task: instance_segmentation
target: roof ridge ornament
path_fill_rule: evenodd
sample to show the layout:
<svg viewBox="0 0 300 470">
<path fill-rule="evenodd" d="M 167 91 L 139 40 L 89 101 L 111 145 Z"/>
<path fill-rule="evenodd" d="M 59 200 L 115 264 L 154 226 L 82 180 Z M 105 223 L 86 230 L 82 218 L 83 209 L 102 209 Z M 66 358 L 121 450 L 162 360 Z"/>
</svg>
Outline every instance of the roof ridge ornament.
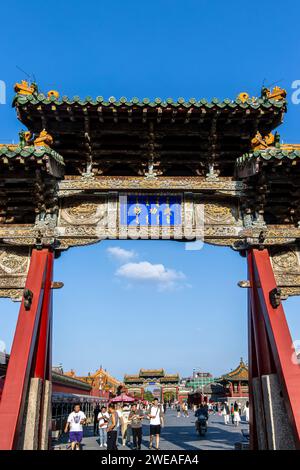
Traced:
<svg viewBox="0 0 300 470">
<path fill-rule="evenodd" d="M 34 146 L 41 146 L 48 147 L 52 145 L 53 143 L 53 139 L 51 135 L 45 130 L 47 129 L 43 129 L 40 133 L 38 137 L 35 138 L 33 142 L 34 144 Z"/>
<path fill-rule="evenodd" d="M 39 92 L 37 84 L 35 82 L 31 82 L 31 83 L 25 80 L 23 80 L 19 83 L 17 82 L 14 86 L 14 90 L 17 94 L 21 95 L 25 95 L 27 96 L 29 95 L 38 96 Z M 49 90 L 47 93 L 47 98 L 49 99 L 53 98 L 55 99 L 59 99 L 59 92 L 55 90 Z"/>
<path fill-rule="evenodd" d="M 18 94 L 23 95 L 37 95 L 38 93 L 38 87 L 36 83 L 35 82 L 29 83 L 28 81 L 24 80 L 23 80 L 19 83 L 17 82 L 14 87 L 14 91 Z"/>
<path fill-rule="evenodd" d="M 254 138 L 252 138 L 251 142 L 251 146 L 253 151 L 266 149 L 271 146 L 274 146 L 275 142 L 275 135 L 274 134 L 270 132 L 270 133 L 264 136 L 263 137 L 259 131 L 257 131 Z M 278 139 L 277 135 L 276 139 Z"/>
<path fill-rule="evenodd" d="M 237 99 L 244 103 L 249 101 L 256 102 L 258 98 L 256 97 L 250 97 L 250 95 L 246 92 L 242 92 L 238 94 Z"/>
<path fill-rule="evenodd" d="M 282 101 L 286 99 L 287 94 L 286 90 L 277 86 L 274 87 L 272 91 L 268 88 L 263 86 L 261 90 L 261 97 L 269 100 Z"/>
</svg>

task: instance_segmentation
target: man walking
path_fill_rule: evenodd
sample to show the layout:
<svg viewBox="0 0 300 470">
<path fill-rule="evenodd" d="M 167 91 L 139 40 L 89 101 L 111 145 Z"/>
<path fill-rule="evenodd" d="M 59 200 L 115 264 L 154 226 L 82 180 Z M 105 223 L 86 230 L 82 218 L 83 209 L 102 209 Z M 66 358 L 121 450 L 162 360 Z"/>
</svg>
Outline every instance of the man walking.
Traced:
<svg viewBox="0 0 300 470">
<path fill-rule="evenodd" d="M 97 429 L 98 425 L 98 416 L 100 412 L 100 408 L 99 403 L 97 403 L 94 409 L 94 415 L 93 428 L 94 436 L 96 436 Z"/>
<path fill-rule="evenodd" d="M 131 406 L 131 410 L 129 416 L 129 422 L 131 425 L 132 434 L 133 438 L 133 450 L 141 450 L 142 436 L 142 419 L 144 418 L 144 414 L 141 408 L 137 410 L 137 406 L 138 405 L 134 404 Z"/>
<path fill-rule="evenodd" d="M 80 446 L 83 436 L 83 425 L 86 421 L 86 416 L 80 409 L 80 404 L 75 404 L 73 408 L 73 412 L 69 414 L 65 428 L 65 433 L 69 431 L 69 436 L 71 444 L 71 450 L 80 450 Z"/>
<path fill-rule="evenodd" d="M 152 449 L 153 445 L 153 439 L 155 436 L 156 445 L 156 449 L 159 450 L 159 445 L 161 429 L 161 425 L 162 413 L 161 408 L 158 404 L 158 398 L 154 399 L 153 404 L 150 409 L 150 415 L 149 413 L 148 417 L 150 420 L 150 441 L 149 448 Z"/>
<path fill-rule="evenodd" d="M 117 446 L 118 422 L 119 420 L 117 412 L 115 410 L 115 405 L 111 403 L 108 408 L 109 414 L 109 418 L 107 430 L 107 449 L 110 450 L 118 450 Z"/>
</svg>

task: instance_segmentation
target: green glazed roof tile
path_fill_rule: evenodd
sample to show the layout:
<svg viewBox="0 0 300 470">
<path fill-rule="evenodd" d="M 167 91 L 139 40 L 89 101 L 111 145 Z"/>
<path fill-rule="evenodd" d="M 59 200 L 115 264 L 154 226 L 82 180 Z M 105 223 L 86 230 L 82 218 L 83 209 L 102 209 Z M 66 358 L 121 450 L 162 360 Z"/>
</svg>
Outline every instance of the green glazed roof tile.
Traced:
<svg viewBox="0 0 300 470">
<path fill-rule="evenodd" d="M 252 163 L 255 161 L 264 160 L 266 161 L 275 160 L 273 161 L 285 159 L 293 160 L 300 157 L 300 151 L 295 149 L 288 150 L 277 148 L 272 147 L 272 148 L 261 150 L 257 150 L 251 153 L 247 153 L 240 157 L 236 161 L 236 166 L 244 166 Z"/>
<path fill-rule="evenodd" d="M 102 96 L 98 96 L 94 99 L 88 95 L 84 100 L 76 95 L 72 98 L 65 96 L 59 99 L 52 97 L 49 98 L 40 92 L 38 95 L 24 95 L 18 94 L 15 96 L 13 104 L 16 106 L 21 106 L 31 102 L 32 105 L 43 104 L 47 105 L 55 103 L 58 107 L 64 104 L 76 105 L 77 104 L 83 106 L 87 105 L 96 106 L 101 102 L 104 107 L 115 106 L 120 103 L 129 107 L 138 106 L 143 107 L 147 106 L 152 107 L 166 106 L 175 107 L 182 106 L 188 108 L 192 106 L 198 107 L 202 107 L 210 109 L 214 107 L 223 108 L 235 108 L 246 109 L 251 108 L 256 109 L 260 107 L 267 109 L 272 108 L 282 108 L 285 110 L 286 104 L 286 100 L 277 101 L 273 99 L 266 99 L 258 98 L 254 100 L 249 99 L 243 103 L 238 97 L 234 100 L 227 98 L 221 100 L 215 97 L 210 102 L 203 98 L 198 101 L 194 98 L 187 99 L 180 97 L 176 100 L 169 97 L 164 100 L 158 97 L 151 100 L 148 98 L 139 99 L 138 97 L 134 97 L 129 100 L 124 96 L 119 99 L 112 96 L 106 100 Z"/>
<path fill-rule="evenodd" d="M 18 146 L 14 147 L 9 145 L 0 147 L 0 156 L 4 156 L 8 158 L 13 158 L 18 156 L 27 157 L 33 156 L 37 158 L 41 158 L 45 156 L 52 157 L 58 164 L 64 165 L 64 160 L 62 156 L 52 149 L 48 147 L 43 146 L 43 147 L 32 146 L 22 147 Z"/>
</svg>

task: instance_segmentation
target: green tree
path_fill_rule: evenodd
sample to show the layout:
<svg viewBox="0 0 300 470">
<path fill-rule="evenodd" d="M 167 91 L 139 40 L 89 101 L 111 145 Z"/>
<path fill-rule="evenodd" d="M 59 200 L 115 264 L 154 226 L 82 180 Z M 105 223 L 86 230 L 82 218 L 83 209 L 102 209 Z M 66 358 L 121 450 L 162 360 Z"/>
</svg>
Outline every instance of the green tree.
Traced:
<svg viewBox="0 0 300 470">
<path fill-rule="evenodd" d="M 144 393 L 144 400 L 151 401 L 153 401 L 154 397 L 151 391 L 146 390 Z"/>
</svg>

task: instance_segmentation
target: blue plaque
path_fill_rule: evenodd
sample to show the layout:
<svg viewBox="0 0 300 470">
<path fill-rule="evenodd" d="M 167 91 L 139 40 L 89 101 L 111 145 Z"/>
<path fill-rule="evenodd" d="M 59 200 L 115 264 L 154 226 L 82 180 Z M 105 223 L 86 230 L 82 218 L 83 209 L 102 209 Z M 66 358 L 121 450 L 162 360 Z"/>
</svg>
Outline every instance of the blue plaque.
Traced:
<svg viewBox="0 0 300 470">
<path fill-rule="evenodd" d="M 121 225 L 132 226 L 136 227 L 139 226 L 178 226 L 182 224 L 181 209 L 182 199 L 180 195 L 165 196 L 143 195 L 129 195 L 120 203 L 120 221 Z"/>
</svg>

